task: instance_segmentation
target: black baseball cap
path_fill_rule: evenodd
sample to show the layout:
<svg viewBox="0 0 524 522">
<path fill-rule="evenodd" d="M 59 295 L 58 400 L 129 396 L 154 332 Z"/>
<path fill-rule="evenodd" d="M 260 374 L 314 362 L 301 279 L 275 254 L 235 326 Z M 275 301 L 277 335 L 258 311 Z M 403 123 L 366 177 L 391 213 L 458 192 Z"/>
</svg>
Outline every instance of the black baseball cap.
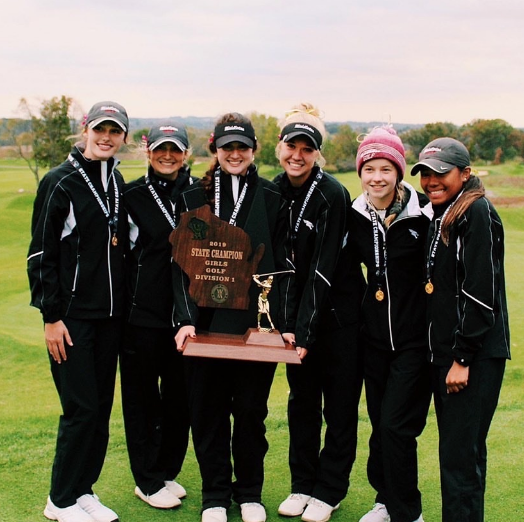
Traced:
<svg viewBox="0 0 524 522">
<path fill-rule="evenodd" d="M 109 101 L 104 101 L 95 104 L 90 110 L 86 117 L 85 123 L 89 128 L 93 128 L 105 121 L 112 121 L 116 123 L 127 133 L 129 128 L 129 121 L 127 113 L 124 107 L 115 102 Z"/>
<path fill-rule="evenodd" d="M 151 151 L 160 145 L 166 142 L 172 142 L 182 151 L 189 149 L 189 142 L 186 128 L 182 125 L 169 121 L 165 121 L 156 126 L 152 127 L 149 132 L 147 138 L 147 148 Z"/>
<path fill-rule="evenodd" d="M 316 150 L 320 150 L 322 145 L 322 135 L 316 127 L 304 122 L 292 122 L 283 127 L 280 134 L 280 140 L 286 142 L 300 135 L 307 136 L 313 144 Z"/>
<path fill-rule="evenodd" d="M 470 156 L 468 150 L 460 141 L 447 137 L 442 138 L 438 138 L 432 141 L 424 147 L 419 156 L 419 161 L 414 166 L 411 171 L 411 175 L 415 175 L 424 167 L 428 167 L 438 173 L 446 173 L 456 167 L 463 169 L 471 164 Z"/>
<path fill-rule="evenodd" d="M 214 132 L 214 140 L 217 148 L 221 148 L 228 143 L 237 142 L 243 143 L 253 150 L 257 140 L 253 126 L 249 123 L 240 123 L 228 122 L 228 123 L 216 125 Z"/>
</svg>

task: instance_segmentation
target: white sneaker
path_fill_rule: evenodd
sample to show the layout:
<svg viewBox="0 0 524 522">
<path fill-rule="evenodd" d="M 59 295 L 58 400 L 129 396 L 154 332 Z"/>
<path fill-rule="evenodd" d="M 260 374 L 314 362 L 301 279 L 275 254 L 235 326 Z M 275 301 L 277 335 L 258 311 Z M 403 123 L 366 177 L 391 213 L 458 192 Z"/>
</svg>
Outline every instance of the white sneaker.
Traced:
<svg viewBox="0 0 524 522">
<path fill-rule="evenodd" d="M 375 503 L 372 509 L 362 517 L 359 522 L 390 522 L 390 516 L 385 505 L 381 503 Z M 418 520 L 414 522 L 419 522 Z"/>
<path fill-rule="evenodd" d="M 201 522 L 227 522 L 227 512 L 226 508 L 222 507 L 213 507 L 203 510 L 202 515 Z"/>
<path fill-rule="evenodd" d="M 302 520 L 305 522 L 327 522 L 330 518 L 333 511 L 337 510 L 340 506 L 340 504 L 333 506 L 326 503 L 315 498 L 311 498 L 302 516 Z"/>
<path fill-rule="evenodd" d="M 251 502 L 249 503 L 244 503 L 240 504 L 242 518 L 243 522 L 266 522 L 266 512 L 264 507 L 261 503 Z"/>
<path fill-rule="evenodd" d="M 170 509 L 181 505 L 180 499 L 173 494 L 165 487 L 162 488 L 157 492 L 151 495 L 144 494 L 137 485 L 135 488 L 135 495 L 151 506 L 156 508 L 163 509 Z"/>
<path fill-rule="evenodd" d="M 278 509 L 278 512 L 280 515 L 292 517 L 301 515 L 304 511 L 308 502 L 311 498 L 311 496 L 299 493 L 292 493 L 281 503 Z"/>
<path fill-rule="evenodd" d="M 112 510 L 101 503 L 98 496 L 95 494 L 85 494 L 77 499 L 77 504 L 97 522 L 114 522 L 118 521 L 118 515 Z"/>
<path fill-rule="evenodd" d="M 95 522 L 93 518 L 87 513 L 76 503 L 66 508 L 60 508 L 54 505 L 49 496 L 43 513 L 46 518 L 60 522 Z"/>
<path fill-rule="evenodd" d="M 173 480 L 174 481 L 165 481 L 165 487 L 174 495 L 180 499 L 186 497 L 187 493 L 184 487 L 180 484 Z"/>
</svg>

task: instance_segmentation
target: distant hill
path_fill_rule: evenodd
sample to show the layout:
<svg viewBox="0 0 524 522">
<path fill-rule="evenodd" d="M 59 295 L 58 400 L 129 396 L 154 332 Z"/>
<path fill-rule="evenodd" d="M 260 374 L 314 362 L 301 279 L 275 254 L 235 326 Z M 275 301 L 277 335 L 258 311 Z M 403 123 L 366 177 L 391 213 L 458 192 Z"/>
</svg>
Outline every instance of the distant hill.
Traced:
<svg viewBox="0 0 524 522">
<path fill-rule="evenodd" d="M 198 117 L 194 116 L 184 117 L 174 116 L 167 118 L 181 123 L 190 128 L 209 130 L 213 128 L 215 123 L 215 118 L 207 117 Z M 347 121 L 343 122 L 326 122 L 326 129 L 331 134 L 336 134 L 340 126 L 345 125 L 349 125 L 353 130 L 365 132 L 376 126 L 384 125 L 384 122 L 366 122 Z M 166 119 L 164 118 L 130 118 L 130 124 L 131 132 L 138 129 L 149 128 Z M 415 124 L 395 123 L 394 128 L 399 133 L 414 128 L 421 128 L 425 124 Z"/>
<path fill-rule="evenodd" d="M 215 117 L 204 117 L 190 116 L 186 117 L 174 116 L 167 119 L 173 120 L 182 124 L 189 128 L 197 130 L 211 131 L 214 127 L 215 121 Z M 358 132 L 367 132 L 374 127 L 378 125 L 383 125 L 384 122 L 363 122 L 348 121 L 344 122 L 326 122 L 326 128 L 329 134 L 336 134 L 340 126 L 345 125 L 349 125 L 354 130 Z M 148 129 L 166 119 L 165 118 L 130 118 L 130 132 L 131 134 L 137 130 L 144 129 Z M 4 118 L 0 118 L 0 146 L 9 145 L 9 139 L 7 135 L 7 125 L 8 119 Z M 423 127 L 423 124 L 394 124 L 395 130 L 399 133 L 412 128 L 418 128 Z M 18 132 L 24 132 L 29 130 L 29 120 L 20 122 L 17 129 Z"/>
</svg>

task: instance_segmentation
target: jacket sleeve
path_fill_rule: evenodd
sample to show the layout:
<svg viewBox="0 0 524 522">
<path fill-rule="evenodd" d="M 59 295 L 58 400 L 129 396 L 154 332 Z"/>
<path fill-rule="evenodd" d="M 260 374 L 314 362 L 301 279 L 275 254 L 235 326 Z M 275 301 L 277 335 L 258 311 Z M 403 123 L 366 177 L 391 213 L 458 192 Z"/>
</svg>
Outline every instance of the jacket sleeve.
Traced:
<svg viewBox="0 0 524 522">
<path fill-rule="evenodd" d="M 454 334 L 453 357 L 463 364 L 469 364 L 482 344 L 485 334 L 495 325 L 497 309 L 497 298 L 502 279 L 504 242 L 502 224 L 497 216 L 492 213 L 488 202 L 484 197 L 474 202 L 461 220 L 458 229 L 457 245 L 458 255 L 457 275 L 458 285 L 458 313 L 459 319 L 457 329 Z"/>
<path fill-rule="evenodd" d="M 339 255 L 344 243 L 347 239 L 347 227 L 346 220 L 349 195 L 341 184 L 330 201 L 322 205 L 320 213 L 317 217 L 316 232 L 316 238 L 313 255 L 308 270 L 308 276 L 302 293 L 302 297 L 298 306 L 297 321 L 295 334 L 297 346 L 303 346 L 310 350 L 316 339 L 320 314 L 326 306 L 328 301 L 328 295 L 334 279 L 334 273 L 338 263 Z"/>
<path fill-rule="evenodd" d="M 39 186 L 34 204 L 32 223 L 32 236 L 27 259 L 27 266 L 31 295 L 31 305 L 41 310 L 44 322 L 51 323 L 58 321 L 61 317 L 60 310 L 60 283 L 59 279 L 60 261 L 60 240 L 65 221 L 70 211 L 70 200 L 59 184 L 55 184 L 44 177 Z"/>
</svg>

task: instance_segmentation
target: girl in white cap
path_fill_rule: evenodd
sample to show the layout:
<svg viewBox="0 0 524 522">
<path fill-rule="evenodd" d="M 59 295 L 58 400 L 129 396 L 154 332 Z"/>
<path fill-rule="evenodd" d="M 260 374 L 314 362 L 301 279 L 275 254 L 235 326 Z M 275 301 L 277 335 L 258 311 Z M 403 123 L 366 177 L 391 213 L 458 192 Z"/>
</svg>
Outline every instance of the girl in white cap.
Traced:
<svg viewBox="0 0 524 522">
<path fill-rule="evenodd" d="M 129 128 L 127 113 L 121 105 L 108 101 L 95 104 L 86 116 L 82 142 L 75 146 L 66 161 L 46 174 L 40 183 L 34 205 L 31 242 L 28 259 L 28 272 L 31 289 L 31 304 L 40 309 L 44 323 L 45 339 L 49 354 L 52 373 L 62 407 L 49 497 L 44 512 L 47 518 L 61 522 L 113 522 L 119 518 L 115 512 L 101 504 L 91 488 L 99 476 L 104 462 L 109 436 L 109 420 L 112 406 L 124 303 L 124 252 L 127 224 L 121 200 L 123 178 L 116 168 L 119 162 L 114 156 L 125 141 Z"/>
<path fill-rule="evenodd" d="M 443 522 L 482 522 L 484 518 L 484 498 L 486 485 L 487 453 L 486 441 L 490 425 L 497 405 L 506 363 L 510 356 L 510 341 L 504 270 L 504 231 L 500 217 L 486 196 L 482 181 L 471 173 L 469 152 L 463 143 L 447 137 L 434 140 L 424 147 L 411 174 L 421 173 L 421 186 L 432 204 L 428 210 L 432 217 L 426 252 L 426 290 L 428 298 L 428 325 L 430 357 L 432 363 L 434 399 L 439 431 L 439 448 Z"/>
<path fill-rule="evenodd" d="M 154 508 L 168 509 L 179 506 L 187 491 L 174 480 L 181 470 L 188 446 L 189 420 L 183 370 L 183 356 L 176 351 L 174 340 L 175 331 L 175 307 L 184 305 L 184 301 L 178 302 L 171 283 L 172 272 L 170 234 L 177 225 L 179 211 L 177 205 L 181 192 L 193 183 L 187 161 L 191 153 L 186 128 L 175 121 L 166 120 L 151 128 L 145 142 L 149 168 L 145 175 L 125 185 L 123 196 L 129 223 L 129 251 L 126 257 L 127 301 L 125 334 L 120 359 L 122 402 L 128 452 L 135 485 L 135 495 Z"/>
<path fill-rule="evenodd" d="M 361 345 L 364 350 L 367 408 L 372 427 L 367 468 L 368 480 L 376 492 L 375 505 L 359 522 L 422 522 L 422 505 L 418 482 L 417 439 L 425 425 L 431 397 L 425 319 L 424 265 L 425 245 L 429 220 L 421 211 L 421 205 L 427 204 L 427 199 L 403 180 L 406 165 L 404 146 L 391 125 L 374 128 L 360 143 L 356 158 L 356 165 L 363 192 L 352 204 L 350 235 L 350 246 L 367 269 L 367 290 L 362 303 Z"/>
</svg>

